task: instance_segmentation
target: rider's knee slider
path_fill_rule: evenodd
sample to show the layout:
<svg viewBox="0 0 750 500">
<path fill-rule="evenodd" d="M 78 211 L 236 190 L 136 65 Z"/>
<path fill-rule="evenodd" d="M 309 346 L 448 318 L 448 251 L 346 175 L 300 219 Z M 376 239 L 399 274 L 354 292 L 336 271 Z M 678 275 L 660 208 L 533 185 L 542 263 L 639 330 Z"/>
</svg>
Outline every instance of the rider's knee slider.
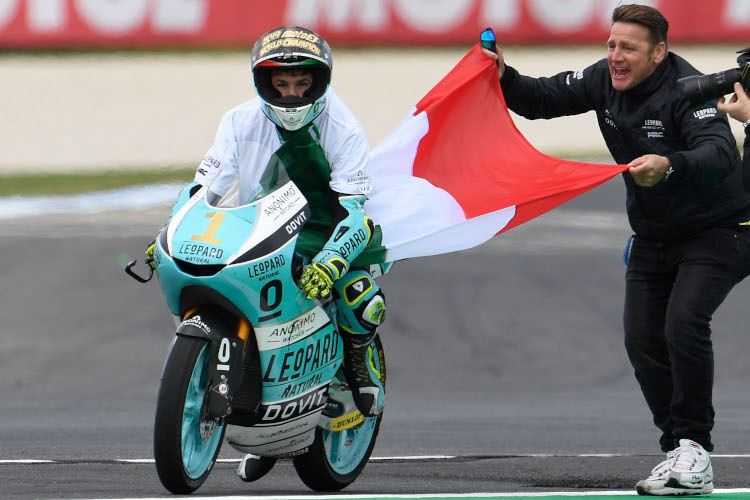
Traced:
<svg viewBox="0 0 750 500">
<path fill-rule="evenodd" d="M 385 299 L 381 291 L 379 293 L 366 302 L 365 306 L 362 311 L 361 318 L 366 322 L 372 325 L 376 328 L 382 324 L 385 318 L 386 307 L 385 306 Z"/>
<path fill-rule="evenodd" d="M 385 318 L 385 298 L 383 293 L 369 275 L 363 273 L 345 284 L 342 288 L 342 297 L 348 307 L 352 312 L 354 318 L 361 327 L 368 333 L 375 331 L 380 324 L 382 324 Z"/>
</svg>

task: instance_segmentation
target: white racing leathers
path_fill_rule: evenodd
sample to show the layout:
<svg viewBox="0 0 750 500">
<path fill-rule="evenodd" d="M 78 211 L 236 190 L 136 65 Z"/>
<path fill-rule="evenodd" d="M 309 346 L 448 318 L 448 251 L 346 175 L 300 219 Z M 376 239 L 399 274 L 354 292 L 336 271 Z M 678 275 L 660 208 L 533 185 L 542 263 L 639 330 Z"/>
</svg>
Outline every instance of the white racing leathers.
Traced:
<svg viewBox="0 0 750 500">
<path fill-rule="evenodd" d="M 260 177 L 271 156 L 282 144 L 278 128 L 262 112 L 260 99 L 256 97 L 229 110 L 222 118 L 214 143 L 197 170 L 195 181 L 206 186 L 219 175 L 214 186 L 220 186 L 223 178 L 227 185 L 236 179 L 242 166 L 241 177 L 245 196 L 252 197 L 259 188 Z M 326 98 L 326 108 L 313 122 L 320 134 L 319 143 L 331 168 L 330 189 L 337 193 L 367 195 L 371 189 L 369 162 L 370 149 L 364 130 L 349 109 L 333 90 L 329 88 Z"/>
</svg>

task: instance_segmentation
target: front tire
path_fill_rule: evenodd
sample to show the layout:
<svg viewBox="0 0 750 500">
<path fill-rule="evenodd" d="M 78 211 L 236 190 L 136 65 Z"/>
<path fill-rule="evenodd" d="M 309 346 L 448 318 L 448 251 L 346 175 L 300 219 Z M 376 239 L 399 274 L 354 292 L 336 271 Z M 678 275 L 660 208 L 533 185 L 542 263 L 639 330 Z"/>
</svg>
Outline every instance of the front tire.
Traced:
<svg viewBox="0 0 750 500">
<path fill-rule="evenodd" d="M 177 336 L 166 361 L 158 396 L 154 432 L 154 456 L 159 479 L 166 489 L 175 494 L 187 494 L 199 488 L 210 474 L 220 450 L 226 426 L 206 418 L 206 394 L 210 387 L 208 375 L 208 340 L 193 337 Z"/>
<path fill-rule="evenodd" d="M 381 413 L 375 417 L 367 418 L 358 426 L 339 431 L 331 431 L 317 427 L 315 439 L 308 452 L 295 458 L 294 465 L 301 480 L 311 489 L 317 491 L 339 491 L 355 481 L 364 468 L 374 448 L 383 414 Z M 380 338 L 376 334 L 372 345 L 377 355 L 372 358 L 385 388 L 386 375 L 384 350 Z"/>
</svg>

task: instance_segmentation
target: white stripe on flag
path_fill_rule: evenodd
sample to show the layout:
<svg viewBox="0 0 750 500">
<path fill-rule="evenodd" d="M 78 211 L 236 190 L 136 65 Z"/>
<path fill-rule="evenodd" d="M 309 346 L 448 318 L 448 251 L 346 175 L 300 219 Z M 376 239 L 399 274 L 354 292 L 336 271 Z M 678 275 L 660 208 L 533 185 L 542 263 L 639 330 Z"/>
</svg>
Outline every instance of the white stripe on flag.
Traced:
<svg viewBox="0 0 750 500">
<path fill-rule="evenodd" d="M 505 209 L 483 215 L 467 220 L 446 226 L 441 229 L 432 231 L 421 237 L 412 239 L 387 247 L 387 261 L 394 261 L 419 256 L 435 255 L 472 248 L 489 240 L 505 227 L 514 216 L 516 211 L 514 206 Z"/>
<path fill-rule="evenodd" d="M 413 167 L 419 143 L 429 130 L 429 122 L 426 112 L 415 115 L 411 114 L 396 127 L 372 152 L 372 171 L 376 173 L 373 190 L 365 207 L 367 213 L 383 230 L 383 244 L 388 251 L 386 259 L 392 261 L 419 256 L 433 255 L 470 248 L 486 241 L 496 234 L 514 215 L 515 207 L 484 215 L 468 222 L 463 210 L 453 196 L 424 179 L 413 176 Z"/>
</svg>

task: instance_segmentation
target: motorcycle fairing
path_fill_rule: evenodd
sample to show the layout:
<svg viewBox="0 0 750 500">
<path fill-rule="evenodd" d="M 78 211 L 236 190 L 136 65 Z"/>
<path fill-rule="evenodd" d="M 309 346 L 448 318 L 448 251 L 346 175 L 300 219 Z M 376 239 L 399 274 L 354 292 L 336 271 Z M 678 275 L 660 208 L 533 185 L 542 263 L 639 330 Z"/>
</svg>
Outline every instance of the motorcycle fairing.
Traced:
<svg viewBox="0 0 750 500">
<path fill-rule="evenodd" d="M 254 331 L 260 353 L 260 366 L 263 379 L 262 398 L 257 422 L 251 427 L 228 426 L 226 435 L 229 443 L 238 450 L 264 456 L 289 456 L 310 445 L 314 439 L 315 431 L 327 402 L 328 388 L 339 368 L 342 360 L 343 344 L 330 320 L 331 314 L 320 305 L 305 298 L 298 288 L 289 270 L 293 254 L 283 253 L 271 254 L 253 262 L 248 266 L 250 288 L 261 289 L 261 296 L 268 299 L 260 305 L 267 314 L 254 323 Z"/>
<path fill-rule="evenodd" d="M 326 309 L 302 295 L 291 273 L 297 236 L 309 214 L 306 200 L 291 181 L 284 180 L 279 187 L 244 206 L 228 206 L 206 200 L 212 193 L 205 187 L 186 202 L 173 217 L 157 247 L 157 272 L 170 308 L 174 314 L 184 313 L 189 304 L 180 301 L 207 297 L 206 303 L 221 305 L 221 296 L 232 306 L 223 306 L 224 311 L 240 311 L 253 326 L 260 351 L 260 372 L 263 377 L 260 404 L 250 427 L 227 423 L 226 437 L 234 448 L 258 455 L 276 457 L 293 455 L 311 445 L 327 401 L 330 382 L 338 383 L 336 376 L 342 361 L 343 345 Z M 198 251 L 197 247 L 184 247 L 187 243 L 204 246 L 194 268 L 185 267 L 183 259 Z M 210 275 L 185 270 L 211 269 Z M 218 380 L 211 385 L 222 391 Z M 222 200 L 235 195 L 229 190 Z"/>
<path fill-rule="evenodd" d="M 234 208 L 214 207 L 205 201 L 208 191 L 204 188 L 184 204 L 170 222 L 157 246 L 155 262 L 170 310 L 177 315 L 186 309 L 180 307 L 180 296 L 185 287 L 198 286 L 211 288 L 225 297 L 240 310 L 248 312 L 247 319 L 254 325 L 273 318 L 279 305 L 268 301 L 268 293 L 276 291 L 276 283 L 270 289 L 247 281 L 258 275 L 253 273 L 253 266 L 262 266 L 267 259 L 283 258 L 288 263 L 292 263 L 295 238 L 304 223 L 308 209 L 305 199 L 289 181 L 281 188 L 250 204 Z M 284 272 L 290 278 L 289 285 L 295 287 L 288 265 Z M 210 273 L 199 273 L 207 268 L 212 268 Z M 302 300 L 296 294 L 291 294 L 292 299 Z M 253 260 L 254 252 L 260 254 Z M 252 314 L 259 311 L 265 314 Z"/>
<path fill-rule="evenodd" d="M 168 220 L 171 220 L 174 216 L 186 202 L 192 198 L 202 187 L 202 185 L 195 181 L 190 184 L 181 190 L 175 203 L 173 207 Z"/>
</svg>

